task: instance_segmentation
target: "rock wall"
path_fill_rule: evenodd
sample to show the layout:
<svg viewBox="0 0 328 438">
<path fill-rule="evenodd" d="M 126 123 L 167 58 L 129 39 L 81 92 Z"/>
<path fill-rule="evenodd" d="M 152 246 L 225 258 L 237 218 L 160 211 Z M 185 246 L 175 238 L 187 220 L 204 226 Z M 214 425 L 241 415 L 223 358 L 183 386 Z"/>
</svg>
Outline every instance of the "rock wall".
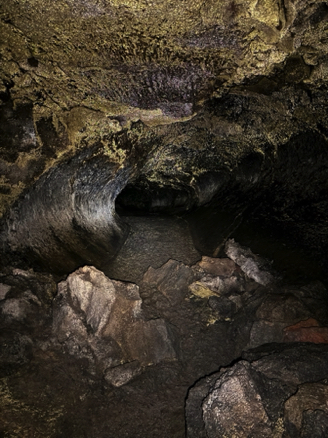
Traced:
<svg viewBox="0 0 328 438">
<path fill-rule="evenodd" d="M 149 5 L 141 2 L 58 1 L 55 5 L 34 0 L 28 6 L 24 1 L 0 5 L 1 45 L 0 165 L 2 176 L 0 182 L 1 210 L 4 215 L 2 239 L 10 259 L 36 259 L 48 269 L 64 271 L 52 261 L 58 252 L 66 253 L 67 273 L 82 263 L 98 263 L 94 250 L 85 255 L 79 243 L 63 244 L 58 228 L 62 229 L 66 239 L 77 232 L 72 225 L 61 221 L 61 210 L 67 209 L 70 222 L 77 222 L 79 229 L 86 229 L 74 240 L 88 240 L 99 250 L 100 246 L 93 232 L 100 236 L 123 235 L 116 230 L 117 219 L 109 219 L 95 225 L 98 219 L 92 210 L 110 209 L 109 217 L 114 218 L 114 202 L 121 189 L 120 205 L 155 212 L 181 212 L 196 208 L 211 201 L 224 210 L 233 206 L 241 210 L 249 205 L 248 215 L 264 223 L 276 223 L 289 236 L 322 256 L 326 248 L 327 136 L 327 4 L 319 1 L 214 1 L 204 4 L 195 0 L 184 3 L 158 1 Z M 89 157 L 77 174 L 72 175 L 74 164 L 96 152 L 102 170 Z M 109 185 L 102 178 L 114 178 L 112 167 L 126 167 L 126 175 Z M 26 229 L 36 222 L 43 237 L 27 236 Z M 40 198 L 51 199 L 54 220 L 42 212 L 49 207 Z M 85 185 L 84 190 L 67 181 L 78 178 Z M 80 201 L 72 208 L 70 199 L 76 190 Z M 109 257 L 115 254 L 116 246 L 104 248 Z M 42 250 L 40 246 L 57 248 L 52 254 Z M 57 189 L 57 178 L 67 187 L 62 191 Z M 55 232 L 49 238 L 48 221 Z M 93 200 L 85 203 L 81 200 L 85 196 Z M 40 218 L 35 218 L 35 211 L 41 212 Z M 17 237 L 9 230 L 17 228 Z M 21 246 L 22 235 L 27 242 Z"/>
</svg>

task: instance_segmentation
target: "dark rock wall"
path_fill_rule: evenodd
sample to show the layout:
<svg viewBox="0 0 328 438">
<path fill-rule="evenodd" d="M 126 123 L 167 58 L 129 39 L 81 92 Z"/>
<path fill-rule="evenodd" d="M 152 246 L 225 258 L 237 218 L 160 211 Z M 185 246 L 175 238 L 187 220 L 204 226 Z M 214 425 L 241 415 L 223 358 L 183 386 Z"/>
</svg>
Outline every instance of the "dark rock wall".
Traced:
<svg viewBox="0 0 328 438">
<path fill-rule="evenodd" d="M 115 211 L 115 200 L 117 195 L 143 164 L 148 151 L 153 146 L 144 142 L 141 149 L 138 138 L 136 142 L 137 126 L 128 133 L 124 132 L 107 140 L 115 145 L 110 152 L 107 145 L 97 144 L 84 149 L 79 153 L 45 173 L 29 191 L 22 195 L 3 222 L 2 238 L 3 252 L 8 257 L 2 264 L 13 262 L 17 257 L 22 263 L 37 262 L 44 269 L 57 273 L 66 273 L 85 262 L 102 266 L 116 255 L 127 234 L 127 226 L 119 218 Z"/>
<path fill-rule="evenodd" d="M 91 263 L 100 267 L 100 260 L 113 257 L 120 245 L 105 243 L 115 235 L 123 237 L 122 232 L 116 230 L 118 217 L 115 211 L 115 202 L 122 207 L 152 213 L 181 213 L 194 210 L 210 202 L 214 210 L 227 210 L 258 222 L 267 227 L 275 227 L 289 239 L 301 244 L 320 257 L 324 257 L 327 244 L 326 213 L 327 209 L 327 140 L 321 122 L 305 125 L 298 121 L 296 127 L 284 119 L 274 121 L 276 131 L 271 139 L 270 127 L 266 121 L 270 121 L 272 101 L 265 96 L 238 93 L 208 102 L 193 120 L 168 126 L 149 128 L 141 122 L 114 133 L 106 133 L 102 120 L 80 132 L 79 145 L 62 155 L 58 165 L 54 159 L 61 138 L 51 130 L 45 121 L 39 123 L 38 130 L 44 136 L 43 145 L 48 144 L 53 165 L 30 188 L 26 188 L 20 198 L 2 220 L 2 232 L 3 250 L 12 261 L 14 251 L 18 257 L 40 262 L 47 269 L 67 273 L 82 263 Z M 28 172 L 18 173 L 17 164 L 3 164 L 5 178 L 23 187 L 33 183 L 46 164 L 46 157 L 42 161 L 27 161 Z M 319 113 L 318 98 L 309 108 Z M 282 103 L 282 94 L 274 97 L 276 104 Z M 7 150 L 12 150 L 10 141 L 23 142 L 19 136 L 17 140 L 9 140 Z M 305 98 L 308 94 L 303 90 L 300 94 Z M 321 121 L 325 116 L 325 108 L 321 113 Z M 33 143 L 33 151 L 40 150 Z M 292 96 L 290 88 L 285 92 Z"/>
<path fill-rule="evenodd" d="M 100 2 L 92 0 L 77 2 L 62 0 L 55 3 L 34 0 L 28 5 L 22 1 L 0 4 L 1 47 L 0 98 L 0 206 L 6 222 L 17 223 L 17 243 L 6 224 L 2 235 L 6 252 L 31 248 L 49 269 L 56 269 L 51 260 L 55 257 L 40 249 L 41 239 L 33 231 L 28 238 L 26 229 L 37 224 L 42 233 L 50 233 L 48 224 L 62 217 L 63 209 L 72 209 L 65 220 L 72 222 L 54 226 L 52 238 L 45 238 L 43 247 L 58 247 L 68 229 L 84 228 L 89 245 L 100 248 L 100 240 L 117 231 L 107 228 L 112 219 L 100 220 L 95 211 L 111 205 L 109 216 L 114 217 L 114 204 L 117 193 L 126 187 L 118 201 L 121 206 L 152 212 L 182 213 L 214 201 L 218 208 L 242 211 L 249 206 L 246 214 L 264 223 L 278 222 L 286 234 L 322 255 L 326 249 L 327 89 L 327 4 L 319 1 L 222 1 L 180 3 L 156 1 L 151 5 L 137 1 Z M 96 145 L 103 149 L 97 160 L 87 159 L 77 173 L 71 169 Z M 114 180 L 113 166 L 119 168 L 123 164 L 131 170 L 116 183 L 108 184 L 105 175 Z M 86 255 L 80 244 L 69 243 L 65 253 L 81 253 L 80 259 L 89 262 L 96 256 Z M 51 199 L 50 193 L 57 192 L 61 200 L 54 200 L 48 212 L 43 213 L 48 201 L 37 201 L 36 196 Z M 131 132 L 136 152 L 127 164 L 129 145 L 123 139 Z M 66 183 L 59 187 L 59 180 L 67 181 L 72 177 L 75 181 L 70 189 Z M 67 264 L 67 272 L 78 263 L 77 259 Z M 77 205 L 69 201 L 76 190 Z"/>
</svg>

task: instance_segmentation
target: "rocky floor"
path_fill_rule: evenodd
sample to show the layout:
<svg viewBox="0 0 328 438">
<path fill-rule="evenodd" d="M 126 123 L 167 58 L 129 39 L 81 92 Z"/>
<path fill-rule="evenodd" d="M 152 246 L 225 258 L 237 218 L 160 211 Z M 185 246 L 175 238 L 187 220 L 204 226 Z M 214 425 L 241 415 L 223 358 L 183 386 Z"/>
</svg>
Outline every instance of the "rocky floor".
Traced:
<svg viewBox="0 0 328 438">
<path fill-rule="evenodd" d="M 170 219 L 164 227 L 163 222 L 151 219 L 148 234 L 141 218 L 129 218 L 133 230 L 116 261 L 107 267 L 106 274 L 91 266 L 83 266 L 58 283 L 50 275 L 8 268 L 0 275 L 0 316 L 1 320 L 0 345 L 0 437 L 49 438 L 69 437 L 108 438 L 126 437 L 130 438 L 275 437 L 323 437 L 328 435 L 328 308 L 327 291 L 320 281 L 299 285 L 286 284 L 268 263 L 232 239 L 226 241 L 224 257 L 216 258 L 201 255 L 194 249 L 183 221 Z"/>
</svg>

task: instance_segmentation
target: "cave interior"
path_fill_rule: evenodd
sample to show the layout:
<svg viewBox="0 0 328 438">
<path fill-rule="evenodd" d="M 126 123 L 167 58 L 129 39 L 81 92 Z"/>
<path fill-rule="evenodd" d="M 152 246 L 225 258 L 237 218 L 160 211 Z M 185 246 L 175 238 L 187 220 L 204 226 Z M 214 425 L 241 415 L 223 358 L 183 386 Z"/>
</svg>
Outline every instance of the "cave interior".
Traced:
<svg viewBox="0 0 328 438">
<path fill-rule="evenodd" d="M 328 3 L 318 0 L 76 0 L 18 0 L 0 3 L 0 438 L 224 438 L 320 438 L 328 435 Z"/>
</svg>

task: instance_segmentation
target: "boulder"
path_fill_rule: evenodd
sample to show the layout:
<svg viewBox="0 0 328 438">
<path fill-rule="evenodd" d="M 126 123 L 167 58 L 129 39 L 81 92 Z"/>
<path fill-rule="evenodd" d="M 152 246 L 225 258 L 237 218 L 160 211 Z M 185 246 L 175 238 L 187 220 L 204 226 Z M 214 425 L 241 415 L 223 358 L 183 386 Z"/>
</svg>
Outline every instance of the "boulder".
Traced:
<svg viewBox="0 0 328 438">
<path fill-rule="evenodd" d="M 140 366 L 152 365 L 164 361 L 175 360 L 176 356 L 172 341 L 172 333 L 163 319 L 145 320 L 141 307 L 141 301 L 138 285 L 111 280 L 94 267 L 86 266 L 79 269 L 58 285 L 58 294 L 56 298 L 54 307 L 53 334 L 54 340 L 66 348 L 70 355 L 87 358 L 91 369 L 98 368 L 105 376 L 107 381 L 111 382 L 116 386 L 120 386 L 141 371 Z M 116 368 L 122 364 L 137 363 L 141 365 L 131 371 L 129 364 L 122 368 Z"/>
<path fill-rule="evenodd" d="M 234 261 L 248 277 L 254 280 L 260 284 L 264 286 L 274 282 L 275 278 L 268 268 L 268 262 L 256 255 L 252 253 L 250 249 L 243 247 L 236 242 L 235 243 L 234 239 L 229 239 L 226 243 L 225 247 L 225 251 L 228 257 Z"/>
<path fill-rule="evenodd" d="M 290 432 L 290 436 L 294 437 L 299 436 L 303 438 L 308 437 L 317 438 L 327 436 L 328 430 L 328 387 L 327 383 L 315 382 L 313 383 L 305 383 L 299 386 L 297 392 L 286 401 L 285 406 L 285 416 L 287 428 Z"/>
<path fill-rule="evenodd" d="M 180 262 L 171 259 L 157 269 L 150 267 L 144 275 L 143 282 L 149 286 L 157 288 L 169 302 L 172 305 L 176 305 L 187 296 L 188 290 L 188 286 L 194 278 L 194 274 L 191 268 Z"/>
<path fill-rule="evenodd" d="M 227 437 L 232 438 L 261 437 L 303 437 L 308 436 L 323 437 L 327 430 L 327 422 L 328 388 L 327 384 L 328 372 L 327 362 L 328 356 L 328 347 L 308 344 L 282 345 L 272 344 L 244 354 L 243 359 L 233 365 L 197 382 L 190 390 L 186 402 L 187 438 Z M 310 425 L 317 421 L 312 435 L 309 435 Z"/>
<path fill-rule="evenodd" d="M 231 277 L 233 273 L 237 270 L 237 266 L 231 259 L 227 258 L 214 258 L 206 256 L 203 256 L 201 261 L 197 264 L 208 274 L 214 276 L 218 276 Z"/>
</svg>

